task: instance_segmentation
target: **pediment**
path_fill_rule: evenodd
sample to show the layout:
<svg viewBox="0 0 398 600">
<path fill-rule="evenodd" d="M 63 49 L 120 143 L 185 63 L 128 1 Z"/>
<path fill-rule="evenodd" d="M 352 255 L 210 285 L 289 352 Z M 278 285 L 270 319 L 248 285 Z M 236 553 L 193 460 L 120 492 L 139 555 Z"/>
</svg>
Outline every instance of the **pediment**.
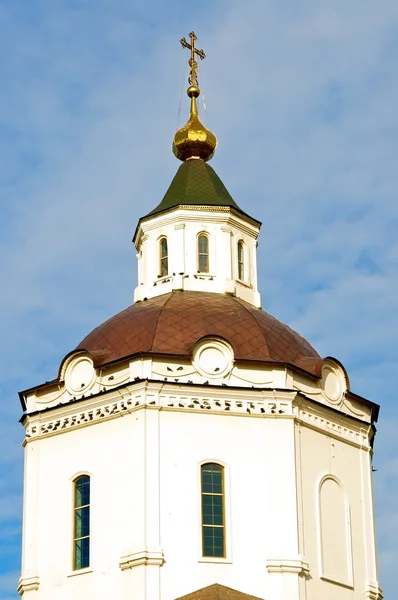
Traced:
<svg viewBox="0 0 398 600">
<path fill-rule="evenodd" d="M 189 594 L 178 598 L 175 600 L 264 600 L 260 598 L 250 595 L 244 593 L 219 584 L 214 584 L 201 589 L 200 589 Z"/>
</svg>

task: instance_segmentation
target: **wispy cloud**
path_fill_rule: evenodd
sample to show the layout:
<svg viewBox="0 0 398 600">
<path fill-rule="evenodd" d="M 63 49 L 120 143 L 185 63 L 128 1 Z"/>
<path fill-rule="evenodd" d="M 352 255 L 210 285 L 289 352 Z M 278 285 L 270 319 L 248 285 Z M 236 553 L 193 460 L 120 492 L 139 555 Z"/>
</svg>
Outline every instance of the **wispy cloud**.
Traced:
<svg viewBox="0 0 398 600">
<path fill-rule="evenodd" d="M 350 2 L 224 1 L 203 3 L 187 11 L 186 3 L 148 2 L 145 7 L 126 0 L 90 0 L 83 5 L 69 1 L 17 0 L 0 6 L 2 93 L 0 97 L 0 270 L 3 282 L 0 307 L 3 438 L 0 442 L 0 514 L 14 526 L 22 477 L 17 390 L 54 377 L 61 358 L 93 327 L 131 302 L 135 279 L 135 257 L 130 238 L 144 207 L 156 206 L 178 167 L 169 150 L 178 112 L 185 57 L 177 44 L 194 26 L 209 57 L 201 67 L 201 80 L 208 110 L 205 116 L 221 142 L 213 164 L 235 199 L 248 212 L 263 221 L 259 250 L 260 277 L 264 308 L 308 337 L 323 355 L 336 355 L 348 368 L 353 389 L 383 405 L 375 456 L 380 468 L 375 479 L 380 540 L 382 583 L 387 596 L 394 591 L 397 544 L 385 524 L 396 519 L 392 496 L 397 497 L 395 432 L 387 421 L 396 417 L 394 371 L 398 362 L 397 337 L 398 214 L 396 157 L 398 153 L 398 78 L 396 72 L 398 49 L 398 5 L 394 0 Z M 13 598 L 19 557 L 15 552 L 1 583 L 0 599 Z M 389 495 L 384 493 L 385 471 L 389 473 Z M 184 94 L 180 120 L 188 109 Z"/>
</svg>

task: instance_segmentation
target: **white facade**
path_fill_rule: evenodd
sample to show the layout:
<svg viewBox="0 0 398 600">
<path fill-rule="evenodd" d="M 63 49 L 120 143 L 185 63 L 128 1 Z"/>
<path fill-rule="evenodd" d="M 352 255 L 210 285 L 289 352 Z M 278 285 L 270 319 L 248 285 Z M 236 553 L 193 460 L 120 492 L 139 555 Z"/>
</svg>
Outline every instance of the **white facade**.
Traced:
<svg viewBox="0 0 398 600">
<path fill-rule="evenodd" d="M 174 600 L 212 584 L 217 583 L 264 600 L 382 600 L 377 571 L 372 490 L 372 446 L 378 406 L 351 393 L 346 373 L 337 360 L 306 357 L 320 366 L 316 376 L 303 355 L 295 365 L 274 360 L 237 360 L 228 340 L 199 334 L 191 357 L 143 353 L 141 357 L 124 356 L 116 362 L 95 366 L 96 357 L 81 349 L 65 357 L 56 381 L 22 393 L 25 459 L 22 570 L 18 590 L 25 600 L 131 600 Z M 134 296 L 136 303 L 170 292 L 185 290 L 235 296 L 258 308 L 262 305 L 257 283 L 257 240 L 260 223 L 229 206 L 179 206 L 141 219 L 134 238 L 138 254 L 138 283 Z M 204 556 L 201 466 L 212 463 L 223 475 L 222 505 L 224 542 L 221 556 Z M 75 494 L 78 477 L 90 478 L 90 499 L 77 505 Z M 91 552 L 87 563 L 76 563 L 76 543 L 84 538 Z M 90 527 L 76 533 L 76 512 L 82 505 L 90 519 Z M 205 251 L 198 246 L 201 235 L 206 238 Z M 285 344 L 296 334 L 286 335 Z"/>
<path fill-rule="evenodd" d="M 96 372 L 88 353 L 77 352 L 66 359 L 58 382 L 26 393 L 25 491 L 22 574 L 18 591 L 28 600 L 56 600 L 66 598 L 171 600 L 216 582 L 266 600 L 358 600 L 383 598 L 378 584 L 373 519 L 371 469 L 374 405 L 350 394 L 344 371 L 336 361 L 327 359 L 320 381 L 279 366 L 273 368 L 236 364 L 230 347 L 221 340 L 203 340 L 196 349 L 191 363 L 151 358 L 129 361 Z M 212 461 L 225 467 L 226 558 L 203 558 L 201 545 L 200 464 Z M 73 480 L 82 473 L 91 476 L 90 566 L 86 569 L 73 570 Z M 223 366 L 206 387 L 209 378 L 208 353 Z M 179 368 L 179 383 L 164 380 Z"/>
<path fill-rule="evenodd" d="M 134 297 L 135 302 L 176 290 L 204 291 L 234 295 L 257 307 L 262 305 L 257 283 L 257 239 L 259 232 L 259 223 L 229 207 L 189 206 L 180 207 L 141 221 L 135 239 L 138 263 L 138 285 L 135 290 Z M 200 272 L 198 262 L 198 237 L 202 234 L 208 238 L 209 246 L 209 267 L 207 272 Z M 168 273 L 162 277 L 160 263 L 160 243 L 161 239 L 167 239 L 168 249 Z M 243 276 L 239 278 L 238 263 L 238 246 L 240 242 L 243 249 Z"/>
</svg>

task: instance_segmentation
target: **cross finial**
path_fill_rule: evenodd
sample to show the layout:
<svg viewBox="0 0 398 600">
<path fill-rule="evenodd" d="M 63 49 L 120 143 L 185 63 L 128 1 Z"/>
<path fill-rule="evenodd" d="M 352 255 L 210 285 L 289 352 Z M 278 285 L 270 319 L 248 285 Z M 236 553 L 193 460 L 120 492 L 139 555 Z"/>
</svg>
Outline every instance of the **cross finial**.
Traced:
<svg viewBox="0 0 398 600">
<path fill-rule="evenodd" d="M 191 52 L 191 56 L 188 62 L 190 67 L 190 75 L 188 81 L 191 86 L 197 86 L 197 72 L 198 64 L 195 59 L 195 54 L 202 60 L 207 57 L 202 49 L 198 50 L 195 46 L 195 41 L 198 39 L 193 31 L 189 33 L 190 40 L 191 38 L 191 43 L 188 43 L 185 38 L 181 38 L 180 42 L 183 47 L 188 48 Z"/>
</svg>

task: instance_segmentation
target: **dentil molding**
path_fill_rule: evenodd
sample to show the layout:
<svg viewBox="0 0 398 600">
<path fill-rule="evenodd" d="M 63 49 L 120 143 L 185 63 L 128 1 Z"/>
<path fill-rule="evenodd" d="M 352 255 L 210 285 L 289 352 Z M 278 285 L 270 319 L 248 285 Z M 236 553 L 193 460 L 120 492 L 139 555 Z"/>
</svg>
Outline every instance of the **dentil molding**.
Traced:
<svg viewBox="0 0 398 600">
<path fill-rule="evenodd" d="M 330 436 L 347 441 L 357 447 L 369 449 L 368 430 L 361 427 L 356 428 L 348 421 L 343 425 L 341 415 L 335 420 L 327 409 L 323 412 L 319 408 L 306 406 L 302 409 L 297 403 L 297 395 L 295 391 L 255 390 L 244 389 L 231 393 L 227 386 L 218 390 L 212 389 L 206 395 L 193 388 L 182 391 L 180 386 L 174 391 L 170 385 L 166 393 L 164 383 L 155 382 L 142 381 L 136 386 L 127 386 L 123 389 L 86 398 L 83 403 L 76 401 L 76 405 L 72 402 L 59 406 L 48 412 L 39 412 L 31 416 L 27 414 L 24 423 L 26 430 L 25 444 L 31 440 L 63 433 L 64 431 L 93 425 L 97 422 L 110 420 L 143 409 L 170 411 L 208 412 L 222 416 L 237 415 L 253 418 L 288 418 Z"/>
</svg>

